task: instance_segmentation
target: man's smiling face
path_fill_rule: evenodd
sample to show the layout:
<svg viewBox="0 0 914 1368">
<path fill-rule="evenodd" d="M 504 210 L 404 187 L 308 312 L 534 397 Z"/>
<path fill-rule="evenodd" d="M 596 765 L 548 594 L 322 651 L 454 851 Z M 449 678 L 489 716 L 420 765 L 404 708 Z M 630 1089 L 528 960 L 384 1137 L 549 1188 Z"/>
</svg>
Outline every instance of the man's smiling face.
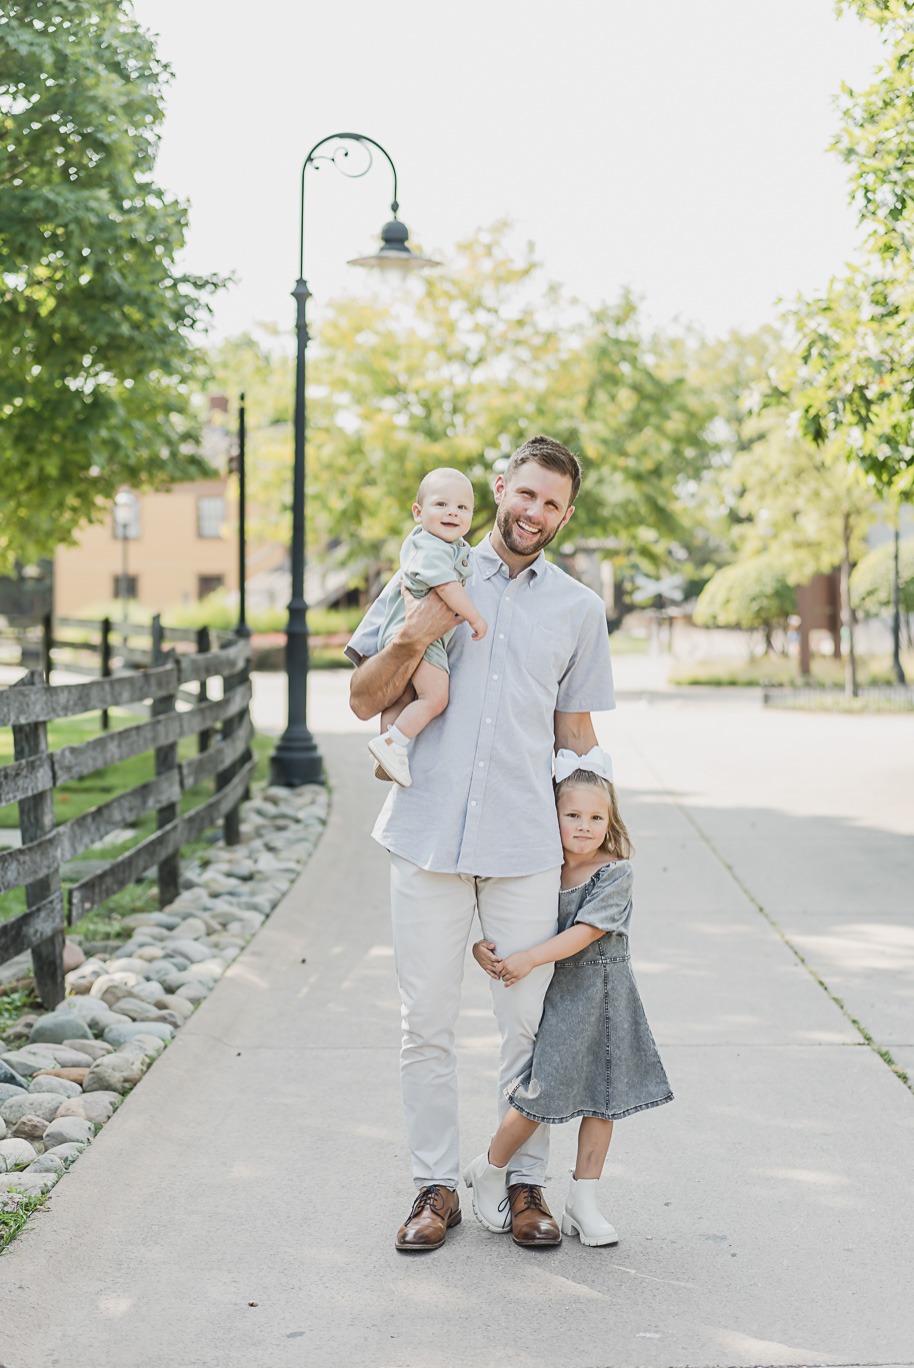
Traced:
<svg viewBox="0 0 914 1368">
<path fill-rule="evenodd" d="M 506 548 L 515 555 L 532 558 L 551 542 L 572 515 L 574 508 L 570 503 L 572 484 L 570 477 L 549 469 L 530 459 L 512 474 L 510 485 L 500 475 L 496 481 L 494 491 L 497 506 L 496 526 Z"/>
</svg>

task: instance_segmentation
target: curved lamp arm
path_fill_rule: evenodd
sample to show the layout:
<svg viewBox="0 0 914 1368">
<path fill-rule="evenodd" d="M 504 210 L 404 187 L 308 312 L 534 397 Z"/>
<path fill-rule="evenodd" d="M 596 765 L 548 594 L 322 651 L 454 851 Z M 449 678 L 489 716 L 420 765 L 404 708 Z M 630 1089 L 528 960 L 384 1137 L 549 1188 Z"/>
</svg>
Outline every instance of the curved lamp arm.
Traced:
<svg viewBox="0 0 914 1368">
<path fill-rule="evenodd" d="M 397 199 L 397 172 L 391 157 L 384 147 L 366 135 L 349 132 L 330 134 L 314 145 L 304 162 L 301 175 L 300 225 L 300 251 L 299 278 L 303 277 L 304 267 L 304 230 L 305 174 L 309 165 L 316 165 L 321 161 L 328 161 L 349 178 L 361 178 L 371 169 L 373 162 L 372 147 L 382 153 L 390 166 L 393 176 L 393 199 L 391 203 L 392 215 L 396 218 L 399 207 Z M 340 146 L 331 155 L 315 156 L 320 148 L 333 141 L 358 143 L 365 151 L 369 160 L 362 170 L 354 171 L 347 170 L 338 158 L 348 158 L 349 148 Z"/>
</svg>

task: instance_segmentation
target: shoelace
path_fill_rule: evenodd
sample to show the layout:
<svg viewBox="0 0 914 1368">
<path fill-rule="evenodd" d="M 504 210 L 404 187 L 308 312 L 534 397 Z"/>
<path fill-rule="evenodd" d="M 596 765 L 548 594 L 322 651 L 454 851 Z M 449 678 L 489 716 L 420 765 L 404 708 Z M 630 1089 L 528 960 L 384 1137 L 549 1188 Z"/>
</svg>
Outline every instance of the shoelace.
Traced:
<svg viewBox="0 0 914 1368">
<path fill-rule="evenodd" d="M 514 1189 L 515 1195 L 511 1202 L 517 1201 L 521 1210 L 534 1209 L 545 1213 L 542 1190 L 539 1186 L 532 1184 L 518 1184 Z"/>
<path fill-rule="evenodd" d="M 441 1188 L 433 1185 L 422 1189 L 415 1200 L 409 1216 L 404 1224 L 407 1225 L 428 1207 L 437 1214 L 443 1215 L 444 1209 L 444 1200 Z"/>
</svg>

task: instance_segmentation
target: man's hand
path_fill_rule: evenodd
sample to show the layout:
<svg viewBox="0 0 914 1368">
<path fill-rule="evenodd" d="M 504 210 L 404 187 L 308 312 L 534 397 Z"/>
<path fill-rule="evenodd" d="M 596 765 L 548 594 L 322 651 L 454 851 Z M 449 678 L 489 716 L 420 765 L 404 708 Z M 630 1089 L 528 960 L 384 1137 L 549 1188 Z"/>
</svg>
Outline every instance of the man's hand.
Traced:
<svg viewBox="0 0 914 1368">
<path fill-rule="evenodd" d="M 504 959 L 501 963 L 499 976 L 506 986 L 510 986 L 529 974 L 537 964 L 530 950 L 521 952 L 516 952 Z"/>
<path fill-rule="evenodd" d="M 405 605 L 405 620 L 396 639 L 405 645 L 421 646 L 423 652 L 432 643 L 454 627 L 462 618 L 444 603 L 440 596 L 433 590 L 423 597 L 417 599 L 406 586 L 401 583 L 400 590 Z"/>
<path fill-rule="evenodd" d="M 495 954 L 495 945 L 491 942 L 481 940 L 473 944 L 472 951 L 473 955 L 476 960 L 491 978 L 498 980 L 501 976 L 499 971 L 502 961 Z"/>
</svg>

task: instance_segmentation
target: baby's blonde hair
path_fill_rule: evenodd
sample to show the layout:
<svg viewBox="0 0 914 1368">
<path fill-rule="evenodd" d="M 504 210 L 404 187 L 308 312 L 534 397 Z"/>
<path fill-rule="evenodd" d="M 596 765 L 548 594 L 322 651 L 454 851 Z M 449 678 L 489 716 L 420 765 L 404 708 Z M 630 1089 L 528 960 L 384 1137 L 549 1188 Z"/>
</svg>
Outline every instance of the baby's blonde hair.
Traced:
<svg viewBox="0 0 914 1368">
<path fill-rule="evenodd" d="M 428 494 L 429 488 L 438 477 L 457 478 L 465 482 L 471 501 L 474 494 L 472 483 L 464 472 L 455 468 L 439 467 L 427 473 L 420 483 L 414 502 L 421 507 Z"/>
<path fill-rule="evenodd" d="M 597 789 L 605 795 L 608 801 L 609 817 L 606 835 L 600 849 L 618 859 L 629 859 L 635 851 L 625 824 L 620 813 L 615 789 L 612 782 L 588 770 L 578 769 L 555 785 L 555 804 L 567 789 L 585 787 Z"/>
</svg>

